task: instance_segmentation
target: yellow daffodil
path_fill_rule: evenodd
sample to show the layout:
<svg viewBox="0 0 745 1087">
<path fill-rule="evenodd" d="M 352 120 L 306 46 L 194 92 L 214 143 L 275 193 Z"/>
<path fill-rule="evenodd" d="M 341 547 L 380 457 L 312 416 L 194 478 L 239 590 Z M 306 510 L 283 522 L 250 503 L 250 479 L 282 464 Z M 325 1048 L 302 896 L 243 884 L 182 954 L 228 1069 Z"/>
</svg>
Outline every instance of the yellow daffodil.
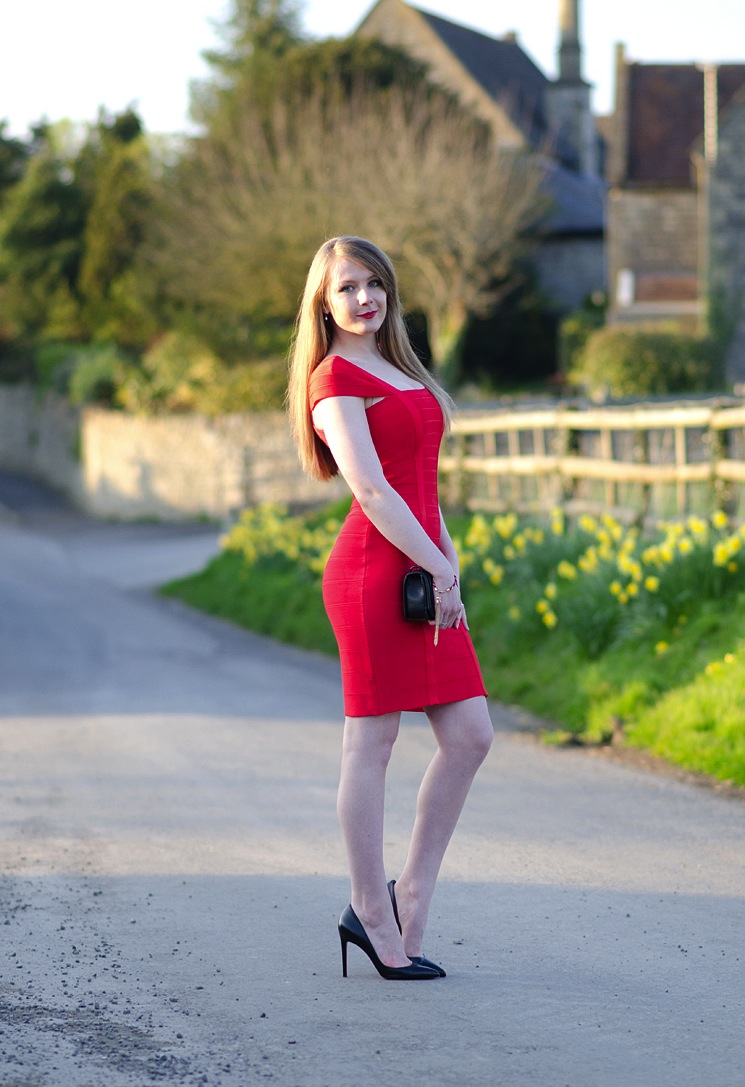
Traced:
<svg viewBox="0 0 745 1087">
<path fill-rule="evenodd" d="M 574 580 L 577 576 L 577 569 L 573 564 L 566 560 L 562 560 L 557 567 L 557 572 L 558 576 L 567 580 Z"/>
</svg>

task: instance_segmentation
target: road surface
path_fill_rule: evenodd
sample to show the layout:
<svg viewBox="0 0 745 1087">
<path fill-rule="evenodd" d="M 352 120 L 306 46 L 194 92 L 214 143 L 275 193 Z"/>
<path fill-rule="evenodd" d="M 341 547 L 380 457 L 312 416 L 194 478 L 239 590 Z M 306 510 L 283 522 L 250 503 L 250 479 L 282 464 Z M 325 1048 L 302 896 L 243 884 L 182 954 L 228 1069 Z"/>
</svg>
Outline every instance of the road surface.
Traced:
<svg viewBox="0 0 745 1087">
<path fill-rule="evenodd" d="M 278 1087 L 477 1087 L 741 1087 L 745 1081 L 744 803 L 686 783 L 572 750 L 549 750 L 515 726 L 515 717 L 495 704 L 496 743 L 477 780 L 443 867 L 425 952 L 445 965 L 449 977 L 423 986 L 384 983 L 357 948 L 350 948 L 350 978 L 342 980 L 336 921 L 349 893 L 334 807 L 342 707 L 337 663 L 275 644 L 161 599 L 152 590 L 161 580 L 199 567 L 217 546 L 213 527 L 100 524 L 79 517 L 38 488 L 0 476 L 0 820 L 0 1087 L 243 1087 L 272 1083 Z M 411 714 L 404 723 L 391 768 L 385 843 L 390 876 L 397 876 L 412 818 L 416 785 L 434 745 L 423 719 Z"/>
</svg>

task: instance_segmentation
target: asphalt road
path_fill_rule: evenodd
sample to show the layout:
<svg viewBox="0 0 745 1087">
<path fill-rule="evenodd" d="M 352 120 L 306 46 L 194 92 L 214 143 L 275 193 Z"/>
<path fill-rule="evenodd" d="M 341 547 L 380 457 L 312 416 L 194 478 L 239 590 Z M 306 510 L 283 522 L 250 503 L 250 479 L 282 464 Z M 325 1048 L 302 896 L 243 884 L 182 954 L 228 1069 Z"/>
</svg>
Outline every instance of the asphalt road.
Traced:
<svg viewBox="0 0 745 1087">
<path fill-rule="evenodd" d="M 239 1087 L 269 1083 L 284 1087 L 413 1087 L 425 1082 L 436 1087 L 741 1087 L 745 1081 L 744 979 L 745 805 L 736 799 L 580 752 L 548 750 L 515 726 L 515 717 L 495 704 L 496 744 L 479 776 L 443 867 L 425 952 L 445 965 L 449 977 L 423 986 L 384 983 L 357 949 L 350 948 L 350 978 L 342 980 L 336 920 L 349 895 L 334 807 L 340 743 L 341 693 L 335 662 L 273 644 L 159 598 L 150 590 L 162 580 L 200 566 L 217 545 L 213 528 L 99 524 L 77 516 L 39 488 L 4 475 L 0 490 L 0 1087 Z M 424 720 L 412 714 L 405 722 L 391 769 L 386 835 L 390 875 L 397 876 L 411 822 L 416 785 L 433 746 Z"/>
</svg>

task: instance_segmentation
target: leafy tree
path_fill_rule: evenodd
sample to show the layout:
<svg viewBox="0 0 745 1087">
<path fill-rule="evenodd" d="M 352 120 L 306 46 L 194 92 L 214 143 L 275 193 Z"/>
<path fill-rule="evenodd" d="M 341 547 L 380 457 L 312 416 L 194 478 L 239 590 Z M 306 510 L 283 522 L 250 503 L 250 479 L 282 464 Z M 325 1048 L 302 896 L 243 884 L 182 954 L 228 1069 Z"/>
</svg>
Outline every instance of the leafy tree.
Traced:
<svg viewBox="0 0 745 1087">
<path fill-rule="evenodd" d="M 29 139 L 23 140 L 6 134 L 8 122 L 4 119 L 0 124 L 0 206 L 7 192 L 21 180 L 31 157 L 44 137 L 45 128 L 42 124 L 33 128 Z"/>
<path fill-rule="evenodd" d="M 83 334 L 77 285 L 82 255 L 82 241 L 86 215 L 86 193 L 76 174 L 70 127 L 62 125 L 47 130 L 42 146 L 30 160 L 23 176 L 6 194 L 0 224 L 0 277 L 4 282 L 5 306 L 15 335 L 34 334 L 57 338 L 77 338 Z"/>
<path fill-rule="evenodd" d="M 35 133 L 35 145 L 21 177 L 7 191 L 0 215 L 0 279 L 8 328 L 14 337 L 55 340 L 116 339 L 126 345 L 140 345 L 152 333 L 153 321 L 135 265 L 144 234 L 152 171 L 140 120 L 131 109 L 113 117 L 102 116 L 82 134 L 67 122 Z"/>
<path fill-rule="evenodd" d="M 92 190 L 83 239 L 83 255 L 78 283 L 87 330 L 96 339 L 114 340 L 124 346 L 143 347 L 156 331 L 156 320 L 145 292 L 148 284 L 143 282 L 143 271 L 138 266 L 138 254 L 145 236 L 153 187 L 150 153 L 138 118 L 129 111 L 108 122 L 99 122 Z"/>
<path fill-rule="evenodd" d="M 213 71 L 213 79 L 193 85 L 191 109 L 194 119 L 213 129 L 232 116 L 236 103 L 247 99 L 268 106 L 276 93 L 280 64 L 288 53 L 303 41 L 300 26 L 299 5 L 293 0 L 233 0 L 232 11 L 225 23 L 217 30 L 224 43 L 223 49 L 205 51 L 203 55 Z"/>
</svg>

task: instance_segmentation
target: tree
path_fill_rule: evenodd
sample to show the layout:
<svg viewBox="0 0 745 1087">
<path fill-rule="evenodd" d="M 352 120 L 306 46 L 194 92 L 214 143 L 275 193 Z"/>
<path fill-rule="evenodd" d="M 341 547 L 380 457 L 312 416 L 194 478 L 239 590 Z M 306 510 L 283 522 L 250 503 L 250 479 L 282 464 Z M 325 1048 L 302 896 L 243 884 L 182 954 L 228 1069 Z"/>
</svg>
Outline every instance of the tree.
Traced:
<svg viewBox="0 0 745 1087">
<path fill-rule="evenodd" d="M 16 335 L 47 335 L 53 338 L 79 338 L 83 333 L 77 289 L 86 213 L 86 193 L 75 172 L 75 155 L 70 126 L 61 125 L 47 130 L 41 147 L 30 160 L 22 178 L 7 192 L 0 223 L 0 277 L 5 283 L 4 297 L 10 325 Z"/>
<path fill-rule="evenodd" d="M 367 235 L 397 258 L 407 308 L 425 312 L 434 360 L 440 370 L 455 375 L 468 314 L 486 312 L 529 244 L 530 229 L 542 214 L 541 171 L 537 159 L 497 147 L 487 130 L 446 97 L 421 84 L 415 92 L 394 86 L 385 91 L 359 83 L 346 94 L 328 93 L 328 88 L 277 100 L 267 120 L 256 109 L 244 109 L 234 119 L 230 132 L 197 140 L 180 167 L 161 226 L 159 257 L 168 269 L 169 290 L 183 302 L 237 309 L 246 314 L 293 314 L 310 257 L 325 236 L 349 233 Z"/>
<path fill-rule="evenodd" d="M 4 283 L 4 306 L 12 333 L 19 338 L 74 340 L 111 338 L 132 346 L 145 342 L 154 329 L 135 264 L 144 233 L 151 183 L 151 167 L 141 123 L 132 109 L 111 117 L 102 114 L 96 124 L 81 131 L 66 122 L 35 133 L 36 142 L 21 178 L 7 190 L 0 217 L 0 278 Z"/>
<path fill-rule="evenodd" d="M 248 98 L 255 104 L 269 105 L 276 93 L 281 63 L 287 54 L 303 41 L 300 27 L 299 6 L 294 0 L 233 0 L 232 12 L 217 32 L 225 44 L 222 49 L 204 51 L 203 56 L 214 72 L 211 80 L 193 84 L 191 110 L 195 120 L 213 130 L 233 115 L 237 104 Z"/>
<path fill-rule="evenodd" d="M 138 266 L 138 255 L 147 229 L 148 213 L 153 191 L 152 167 L 149 149 L 138 117 L 130 110 L 111 119 L 100 118 L 97 128 L 91 182 L 91 192 L 83 238 L 83 253 L 78 282 L 86 326 L 91 336 L 98 339 L 113 340 L 124 346 L 144 346 L 155 332 L 156 324 L 143 293 L 142 271 Z"/>
<path fill-rule="evenodd" d="M 0 124 L 0 206 L 6 193 L 21 180 L 31 157 L 44 137 L 44 125 L 35 126 L 32 130 L 31 137 L 26 141 L 6 134 L 8 122 L 4 119 Z"/>
</svg>

